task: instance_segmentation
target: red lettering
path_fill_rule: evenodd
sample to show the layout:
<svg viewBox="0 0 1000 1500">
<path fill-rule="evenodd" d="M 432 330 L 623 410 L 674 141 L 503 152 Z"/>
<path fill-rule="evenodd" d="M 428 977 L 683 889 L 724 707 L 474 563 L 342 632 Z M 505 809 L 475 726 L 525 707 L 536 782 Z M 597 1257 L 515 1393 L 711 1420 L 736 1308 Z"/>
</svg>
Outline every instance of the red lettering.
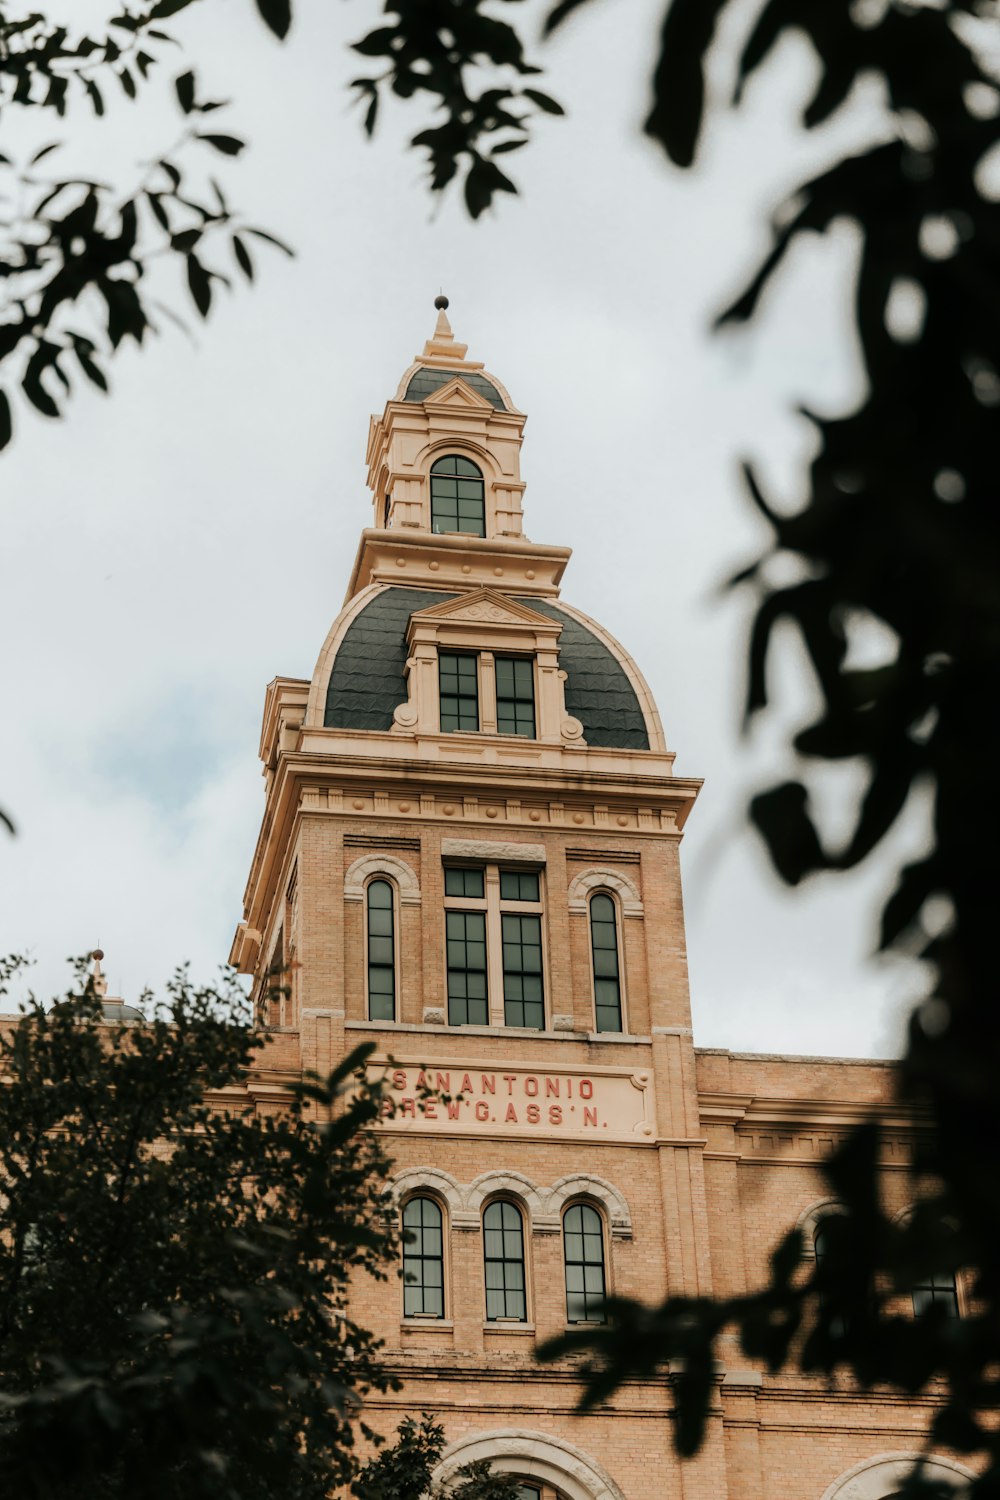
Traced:
<svg viewBox="0 0 1000 1500">
<path fill-rule="evenodd" d="M 508 1085 L 508 1095 L 512 1095 L 512 1084 L 516 1079 L 516 1075 L 502 1075 L 504 1080 Z"/>
<path fill-rule="evenodd" d="M 545 1077 L 545 1096 L 558 1098 L 560 1093 L 560 1080 L 556 1078 Z"/>
<path fill-rule="evenodd" d="M 394 1113 L 394 1106 L 392 1101 L 384 1098 L 381 1102 L 381 1113 L 384 1118 L 391 1117 Z"/>
<path fill-rule="evenodd" d="M 419 1070 L 415 1086 L 417 1090 L 424 1090 L 431 1088 L 427 1075 L 424 1070 Z"/>
<path fill-rule="evenodd" d="M 436 1102 L 427 1100 L 423 1104 L 423 1110 L 425 1117 L 429 1120 L 435 1120 L 438 1118 L 436 1112 Z"/>
<path fill-rule="evenodd" d="M 593 1084 L 591 1080 L 585 1078 L 580 1080 L 579 1087 L 579 1094 L 582 1099 L 591 1099 L 593 1095 Z"/>
<path fill-rule="evenodd" d="M 404 1117 L 409 1116 L 415 1119 L 416 1113 L 416 1101 L 412 1098 L 403 1098 L 401 1102 L 401 1112 Z"/>
<path fill-rule="evenodd" d="M 518 1123 L 518 1117 L 515 1108 L 511 1102 L 507 1107 L 505 1118 L 505 1123 Z"/>
<path fill-rule="evenodd" d="M 460 1092 L 465 1093 L 471 1093 L 473 1088 L 471 1077 L 467 1072 L 463 1075 Z"/>
<path fill-rule="evenodd" d="M 405 1090 L 407 1084 L 406 1071 L 401 1069 L 393 1071 L 392 1078 L 392 1088 L 399 1091 Z"/>
<path fill-rule="evenodd" d="M 536 1104 L 531 1104 L 527 1106 L 527 1122 L 531 1124 L 538 1124 L 540 1120 L 540 1107 Z"/>
<path fill-rule="evenodd" d="M 539 1090 L 538 1079 L 533 1076 L 527 1076 L 524 1081 L 524 1091 L 529 1097 L 533 1097 L 537 1096 Z"/>
<path fill-rule="evenodd" d="M 460 1115 L 460 1105 L 458 1101 L 452 1101 L 447 1104 L 447 1110 L 448 1118 L 452 1120 L 458 1120 Z"/>
<path fill-rule="evenodd" d="M 475 1111 L 476 1119 L 480 1121 L 489 1121 L 489 1106 L 485 1101 L 481 1100 L 476 1102 Z"/>
<path fill-rule="evenodd" d="M 495 1093 L 495 1075 L 480 1074 L 480 1085 L 481 1093 Z"/>
<path fill-rule="evenodd" d="M 596 1127 L 598 1123 L 597 1109 L 594 1107 L 592 1108 L 584 1108 L 583 1114 L 584 1116 L 584 1126 L 592 1125 Z"/>
<path fill-rule="evenodd" d="M 562 1122 L 562 1110 L 560 1105 L 551 1105 L 549 1108 L 549 1123 L 552 1125 L 560 1125 Z"/>
<path fill-rule="evenodd" d="M 445 1073 L 437 1072 L 436 1077 L 436 1087 L 440 1092 L 450 1093 L 450 1072 Z"/>
<path fill-rule="evenodd" d="M 573 1082 L 572 1078 L 566 1078 L 567 1093 L 567 1097 L 572 1098 L 573 1094 Z"/>
</svg>

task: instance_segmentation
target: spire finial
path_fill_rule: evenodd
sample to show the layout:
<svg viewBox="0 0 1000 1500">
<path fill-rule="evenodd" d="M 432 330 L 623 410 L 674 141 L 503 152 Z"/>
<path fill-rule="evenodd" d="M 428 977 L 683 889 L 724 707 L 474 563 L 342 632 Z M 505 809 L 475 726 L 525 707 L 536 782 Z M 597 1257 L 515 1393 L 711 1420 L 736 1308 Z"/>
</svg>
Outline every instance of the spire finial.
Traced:
<svg viewBox="0 0 1000 1500">
<path fill-rule="evenodd" d="M 107 980 L 101 968 L 101 961 L 105 955 L 102 949 L 97 948 L 92 953 L 93 967 L 91 975 L 91 981 L 94 993 L 101 998 L 107 994 Z"/>
<path fill-rule="evenodd" d="M 447 310 L 450 304 L 447 296 L 441 293 L 434 299 L 434 307 L 440 311 Z"/>
<path fill-rule="evenodd" d="M 421 358 L 432 363 L 455 365 L 464 361 L 467 350 L 467 345 L 456 343 L 446 311 L 450 305 L 449 299 L 442 291 L 433 299 L 437 312 L 437 320 L 433 335 L 426 343 Z"/>
</svg>

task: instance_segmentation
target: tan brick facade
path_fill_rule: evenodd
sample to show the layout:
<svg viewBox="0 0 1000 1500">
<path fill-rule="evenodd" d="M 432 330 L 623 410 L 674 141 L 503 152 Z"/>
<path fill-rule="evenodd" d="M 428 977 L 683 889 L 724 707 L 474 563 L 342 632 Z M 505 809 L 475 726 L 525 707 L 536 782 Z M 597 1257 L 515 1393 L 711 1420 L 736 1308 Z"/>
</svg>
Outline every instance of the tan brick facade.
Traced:
<svg viewBox="0 0 1000 1500">
<path fill-rule="evenodd" d="M 550 1500 L 882 1500 L 897 1488 L 906 1455 L 920 1447 L 933 1403 L 761 1375 L 734 1349 L 726 1350 L 703 1452 L 682 1466 L 671 1450 L 671 1374 L 621 1390 L 606 1407 L 580 1418 L 572 1366 L 537 1367 L 534 1347 L 567 1327 L 564 1214 L 578 1203 L 596 1210 L 608 1289 L 652 1301 L 669 1293 L 734 1294 L 760 1284 L 775 1240 L 826 1196 L 818 1164 L 869 1104 L 891 1099 L 891 1068 L 880 1063 L 736 1055 L 693 1045 L 678 847 L 699 783 L 676 778 L 652 701 L 632 660 L 588 618 L 556 604 L 567 549 L 536 546 L 522 536 L 519 450 L 524 419 L 501 386 L 455 344 L 442 311 L 437 330 L 370 434 L 369 458 L 376 526 L 363 534 L 345 602 L 309 683 L 277 678 L 268 690 L 261 747 L 268 801 L 232 957 L 254 979 L 261 1020 L 276 1041 L 264 1060 L 269 1086 L 305 1069 L 327 1070 L 354 1044 L 371 1039 L 388 1073 L 398 1113 L 382 1127 L 395 1164 L 391 1213 L 422 1196 L 437 1205 L 444 1223 L 442 1315 L 404 1315 L 402 1280 L 357 1286 L 357 1315 L 385 1341 L 389 1363 L 406 1379 L 402 1393 L 373 1404 L 372 1422 L 388 1433 L 403 1412 L 434 1411 L 446 1425 L 447 1467 L 488 1455 Z M 445 913 L 464 904 L 445 892 L 446 869 L 483 871 L 482 909 L 491 1006 L 484 1024 L 449 1024 L 450 982 Z M 524 1315 L 510 1320 L 487 1316 L 483 1215 L 495 1202 L 514 1205 L 523 1228 Z M 483 536 L 435 530 L 429 471 L 440 455 L 460 454 L 484 476 Z M 541 937 L 542 1026 L 502 1024 L 509 984 L 506 917 L 526 913 Z M 623 1029 L 597 1029 L 591 900 L 611 898 Z M 535 736 L 495 733 L 496 663 L 506 652 L 533 663 Z M 481 731 L 445 732 L 437 653 L 456 650 L 477 663 Z M 392 960 L 379 959 L 391 974 L 393 1019 L 373 1019 L 367 931 L 372 879 L 392 889 Z M 899 1114 L 885 1138 L 885 1194 L 905 1208 L 904 1146 L 914 1123 Z M 358 634 L 404 587 L 450 597 L 423 610 L 419 596 L 393 635 Z M 519 905 L 501 894 L 502 871 L 536 876 L 539 901 Z M 380 721 L 377 706 L 396 652 L 399 691 Z M 285 970 L 289 994 L 269 999 L 267 972 Z M 450 1096 L 420 1112 L 422 1081 Z M 960 1467 L 942 1455 L 940 1473 L 958 1482 Z M 618 732 L 611 701 L 637 729 Z"/>
</svg>

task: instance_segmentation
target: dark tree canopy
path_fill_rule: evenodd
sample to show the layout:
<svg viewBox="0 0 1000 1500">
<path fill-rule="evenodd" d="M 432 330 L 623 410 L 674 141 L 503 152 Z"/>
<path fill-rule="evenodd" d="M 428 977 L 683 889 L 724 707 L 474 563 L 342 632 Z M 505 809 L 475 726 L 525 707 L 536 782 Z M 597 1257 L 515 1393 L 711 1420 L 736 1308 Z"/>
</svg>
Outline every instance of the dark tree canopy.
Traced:
<svg viewBox="0 0 1000 1500">
<path fill-rule="evenodd" d="M 323 1500 L 358 1471 L 355 1437 L 363 1393 L 390 1388 L 371 1335 L 348 1316 L 348 1283 L 352 1274 L 383 1276 L 396 1242 L 378 1212 L 388 1163 L 370 1126 L 380 1107 L 378 1092 L 354 1081 L 368 1048 L 352 1053 L 327 1080 L 308 1080 L 276 1114 L 248 1114 L 247 1071 L 267 1044 L 246 1025 L 244 997 L 234 984 L 195 989 L 181 972 L 145 1024 L 101 1024 L 100 1001 L 84 987 L 47 1012 L 37 1004 L 0 1033 L 0 1181 L 0 1490 L 27 1500 L 131 1500 L 138 1494 L 157 1500 Z"/>
</svg>

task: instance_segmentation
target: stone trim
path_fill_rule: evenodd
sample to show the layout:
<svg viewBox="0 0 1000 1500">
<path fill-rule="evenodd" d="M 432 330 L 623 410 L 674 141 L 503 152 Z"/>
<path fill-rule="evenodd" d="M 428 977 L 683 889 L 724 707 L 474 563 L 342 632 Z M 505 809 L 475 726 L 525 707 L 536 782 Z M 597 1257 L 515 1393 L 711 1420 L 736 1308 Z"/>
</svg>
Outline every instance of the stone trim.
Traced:
<svg viewBox="0 0 1000 1500">
<path fill-rule="evenodd" d="M 560 1178 L 549 1188 L 541 1187 L 522 1174 L 514 1171 L 494 1170 L 479 1174 L 471 1183 L 463 1184 L 446 1171 L 436 1168 L 413 1167 L 401 1170 L 389 1180 L 382 1196 L 388 1212 L 396 1211 L 405 1198 L 422 1191 L 434 1192 L 447 1206 L 452 1227 L 456 1229 L 479 1229 L 484 1202 L 494 1196 L 505 1195 L 516 1200 L 526 1210 L 528 1234 L 561 1234 L 563 1209 L 568 1202 L 576 1198 L 590 1199 L 603 1209 L 612 1239 L 631 1239 L 633 1231 L 631 1213 L 624 1195 L 610 1182 L 593 1174 L 575 1173 Z"/>
<path fill-rule="evenodd" d="M 411 866 L 394 855 L 381 851 L 373 851 L 354 860 L 345 873 L 344 886 L 344 901 L 362 902 L 365 897 L 365 884 L 370 877 L 385 875 L 395 882 L 400 904 L 420 905 L 421 899 L 418 879 Z"/>
<path fill-rule="evenodd" d="M 898 1452 L 879 1455 L 863 1460 L 839 1476 L 824 1492 L 820 1500 L 878 1500 L 900 1486 L 909 1472 L 924 1456 L 917 1452 Z M 928 1478 L 945 1483 L 957 1492 L 965 1489 L 965 1483 L 974 1477 L 971 1470 L 949 1458 L 935 1456 L 925 1459 L 923 1472 Z"/>
<path fill-rule="evenodd" d="M 495 863 L 510 861 L 518 861 L 544 865 L 546 861 L 546 850 L 545 845 L 525 842 L 443 838 L 441 842 L 441 854 L 443 859 L 472 859 Z"/>
<path fill-rule="evenodd" d="M 620 872 L 600 867 L 593 867 L 576 875 L 568 886 L 568 906 L 571 914 L 586 915 L 590 896 L 594 891 L 608 889 L 617 897 L 623 917 L 643 917 L 644 910 L 639 889 L 633 880 Z"/>
<path fill-rule="evenodd" d="M 836 1198 L 829 1197 L 813 1203 L 800 1214 L 796 1221 L 795 1227 L 801 1230 L 803 1237 L 803 1258 L 807 1260 L 815 1260 L 814 1238 L 817 1226 L 821 1217 L 832 1214 L 842 1214 L 846 1211 L 842 1203 Z"/>
<path fill-rule="evenodd" d="M 448 1482 L 464 1464 L 481 1460 L 491 1460 L 496 1469 L 550 1485 L 570 1500 L 624 1500 L 623 1493 L 604 1468 L 581 1449 L 563 1439 L 529 1429 L 508 1428 L 465 1436 L 445 1449 L 435 1477 L 440 1482 Z"/>
<path fill-rule="evenodd" d="M 595 1200 L 604 1208 L 610 1232 L 613 1238 L 632 1238 L 633 1229 L 629 1207 L 624 1197 L 612 1184 L 601 1178 L 588 1173 L 575 1173 L 560 1178 L 548 1192 L 548 1211 L 557 1214 L 561 1220 L 563 1209 L 570 1200 L 584 1198 Z"/>
</svg>

